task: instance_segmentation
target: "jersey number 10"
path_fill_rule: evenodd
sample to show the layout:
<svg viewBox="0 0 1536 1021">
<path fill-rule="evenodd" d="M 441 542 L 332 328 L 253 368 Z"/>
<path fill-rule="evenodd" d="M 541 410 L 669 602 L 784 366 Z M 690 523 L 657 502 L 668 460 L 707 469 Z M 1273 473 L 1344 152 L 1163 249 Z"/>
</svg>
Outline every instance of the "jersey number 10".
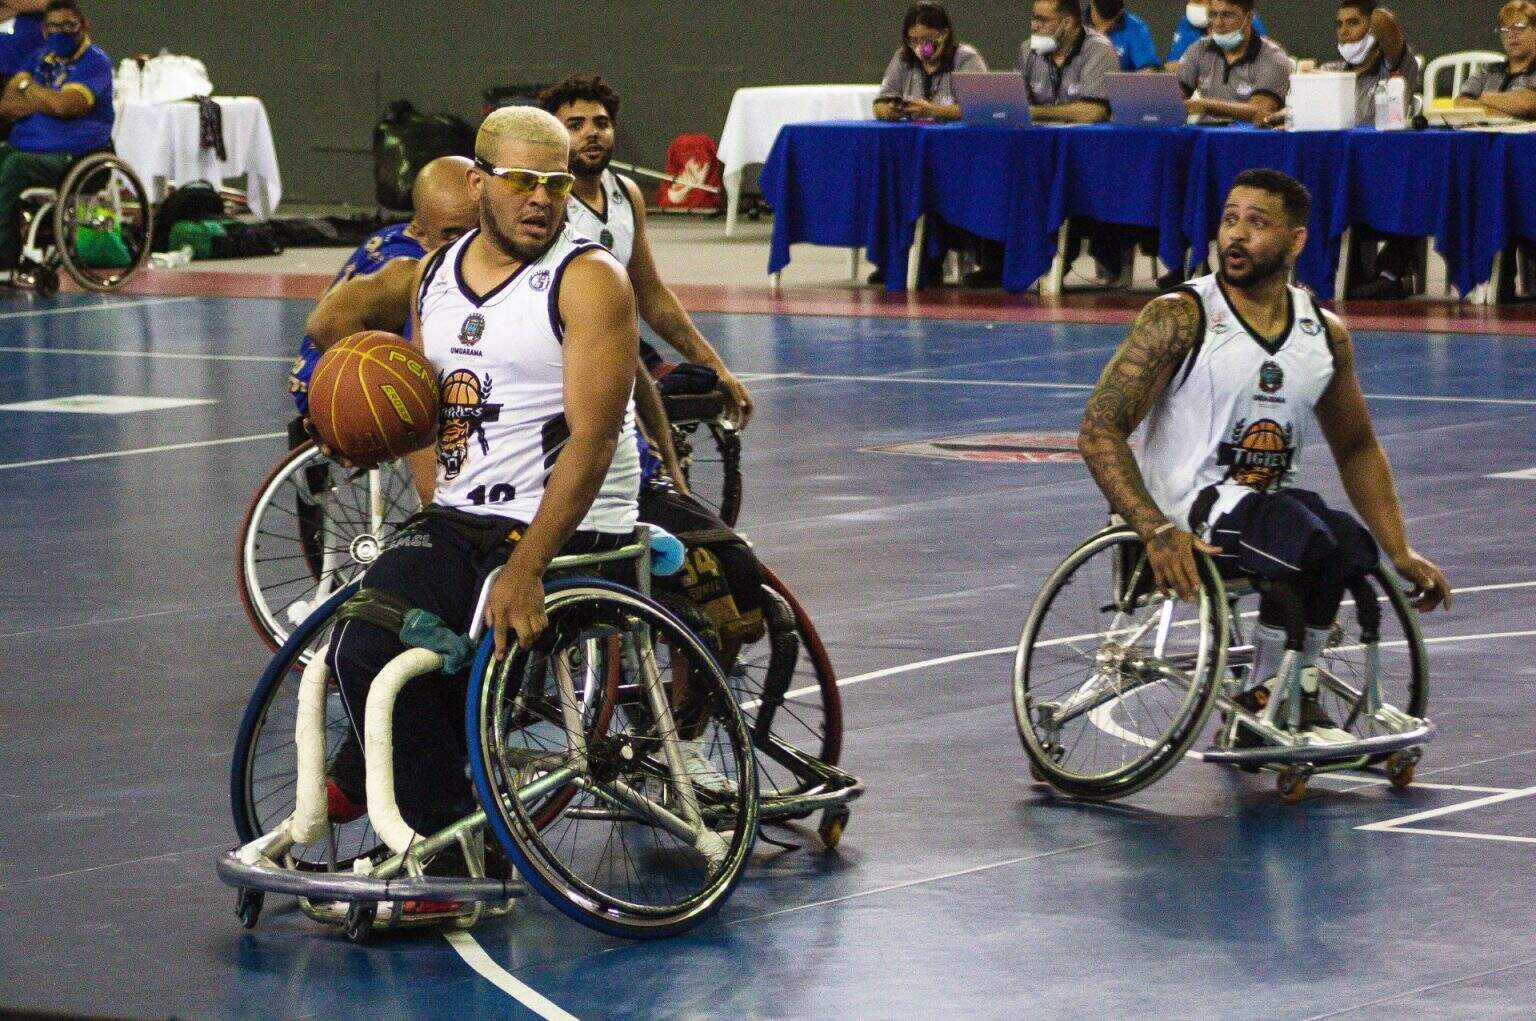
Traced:
<svg viewBox="0 0 1536 1021">
<path fill-rule="evenodd" d="M 467 494 L 470 502 L 476 506 L 483 506 L 489 503 L 503 503 L 511 501 L 515 498 L 515 489 L 511 484 L 501 483 L 490 487 L 487 493 L 487 487 L 483 485 L 476 487 Z"/>
</svg>

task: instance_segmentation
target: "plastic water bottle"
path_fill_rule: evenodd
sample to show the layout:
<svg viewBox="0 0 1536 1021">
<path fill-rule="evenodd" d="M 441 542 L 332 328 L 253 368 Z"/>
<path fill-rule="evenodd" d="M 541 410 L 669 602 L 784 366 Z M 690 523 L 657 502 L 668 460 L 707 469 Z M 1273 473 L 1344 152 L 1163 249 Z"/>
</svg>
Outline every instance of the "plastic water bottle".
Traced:
<svg viewBox="0 0 1536 1021">
<path fill-rule="evenodd" d="M 1378 84 L 1375 93 L 1375 125 L 1378 130 L 1403 130 L 1407 125 L 1407 83 L 1402 77 L 1392 77 Z"/>
<path fill-rule="evenodd" d="M 1389 105 L 1390 101 L 1386 81 L 1381 81 L 1376 87 L 1374 97 L 1374 125 L 1377 130 L 1388 130 L 1390 115 Z"/>
<path fill-rule="evenodd" d="M 662 577 L 670 576 L 682 569 L 686 556 L 686 548 L 680 540 L 655 524 L 646 523 L 650 532 L 651 570 L 654 575 Z"/>
</svg>

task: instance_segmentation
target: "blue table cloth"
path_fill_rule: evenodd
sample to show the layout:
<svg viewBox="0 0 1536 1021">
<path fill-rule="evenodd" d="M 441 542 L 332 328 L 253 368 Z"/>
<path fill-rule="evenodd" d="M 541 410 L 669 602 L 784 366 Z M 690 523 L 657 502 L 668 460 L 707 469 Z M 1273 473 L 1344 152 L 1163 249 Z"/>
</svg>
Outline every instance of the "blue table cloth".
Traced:
<svg viewBox="0 0 1536 1021">
<path fill-rule="evenodd" d="M 760 185 L 774 215 L 769 272 L 777 272 L 790 262 L 790 244 L 801 242 L 843 247 L 862 247 L 872 262 L 886 269 L 889 288 L 903 289 L 907 254 L 913 241 L 915 222 L 921 214 L 917 145 L 923 127 L 910 123 L 827 122 L 787 126 L 781 131 L 760 176 Z"/>
<path fill-rule="evenodd" d="M 1483 258 L 1477 251 L 1488 244 L 1478 234 L 1489 229 L 1486 217 L 1479 219 L 1480 177 L 1490 169 L 1485 157 L 1500 136 L 1480 132 L 1432 131 L 1413 132 L 1360 129 L 1348 132 L 1348 161 L 1342 176 L 1348 185 L 1344 200 L 1335 206 L 1333 232 L 1340 235 L 1346 227 L 1362 225 L 1387 233 L 1434 238 L 1436 249 L 1447 262 L 1448 279 L 1464 295 L 1488 279 L 1492 253 Z"/>
<path fill-rule="evenodd" d="M 1478 273 L 1486 275 L 1495 256 L 1517 241 L 1536 242 L 1536 138 L 1535 134 L 1500 134 L 1488 136 L 1487 148 L 1483 151 L 1478 170 L 1474 256 Z"/>
</svg>

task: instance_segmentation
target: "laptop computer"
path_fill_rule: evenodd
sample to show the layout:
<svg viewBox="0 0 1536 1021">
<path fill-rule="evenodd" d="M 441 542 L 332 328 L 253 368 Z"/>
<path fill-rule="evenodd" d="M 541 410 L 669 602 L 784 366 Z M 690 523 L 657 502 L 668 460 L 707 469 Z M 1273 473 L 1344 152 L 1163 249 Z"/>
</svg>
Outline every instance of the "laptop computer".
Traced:
<svg viewBox="0 0 1536 1021">
<path fill-rule="evenodd" d="M 1107 97 L 1111 108 L 1111 120 L 1114 125 L 1137 127 L 1169 127 L 1184 125 L 1188 119 L 1184 95 L 1176 74 L 1168 73 L 1111 73 L 1106 76 Z"/>
<path fill-rule="evenodd" d="M 1025 79 L 1020 71 L 1006 72 L 955 72 L 952 77 L 953 90 L 965 124 L 977 126 L 1030 127 L 1029 97 Z"/>
</svg>

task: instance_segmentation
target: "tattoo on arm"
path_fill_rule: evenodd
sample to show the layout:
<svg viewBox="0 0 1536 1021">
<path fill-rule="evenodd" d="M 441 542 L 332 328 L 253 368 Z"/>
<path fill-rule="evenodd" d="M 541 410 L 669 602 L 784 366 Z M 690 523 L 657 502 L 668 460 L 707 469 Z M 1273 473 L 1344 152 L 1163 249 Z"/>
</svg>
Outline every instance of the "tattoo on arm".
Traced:
<svg viewBox="0 0 1536 1021">
<path fill-rule="evenodd" d="M 1079 450 L 1109 504 L 1146 540 L 1168 520 L 1149 494 L 1128 441 L 1195 342 L 1200 316 L 1195 299 L 1189 294 L 1176 294 L 1154 300 L 1143 309 L 1123 344 L 1109 362 L 1088 402 L 1079 436 Z"/>
</svg>

